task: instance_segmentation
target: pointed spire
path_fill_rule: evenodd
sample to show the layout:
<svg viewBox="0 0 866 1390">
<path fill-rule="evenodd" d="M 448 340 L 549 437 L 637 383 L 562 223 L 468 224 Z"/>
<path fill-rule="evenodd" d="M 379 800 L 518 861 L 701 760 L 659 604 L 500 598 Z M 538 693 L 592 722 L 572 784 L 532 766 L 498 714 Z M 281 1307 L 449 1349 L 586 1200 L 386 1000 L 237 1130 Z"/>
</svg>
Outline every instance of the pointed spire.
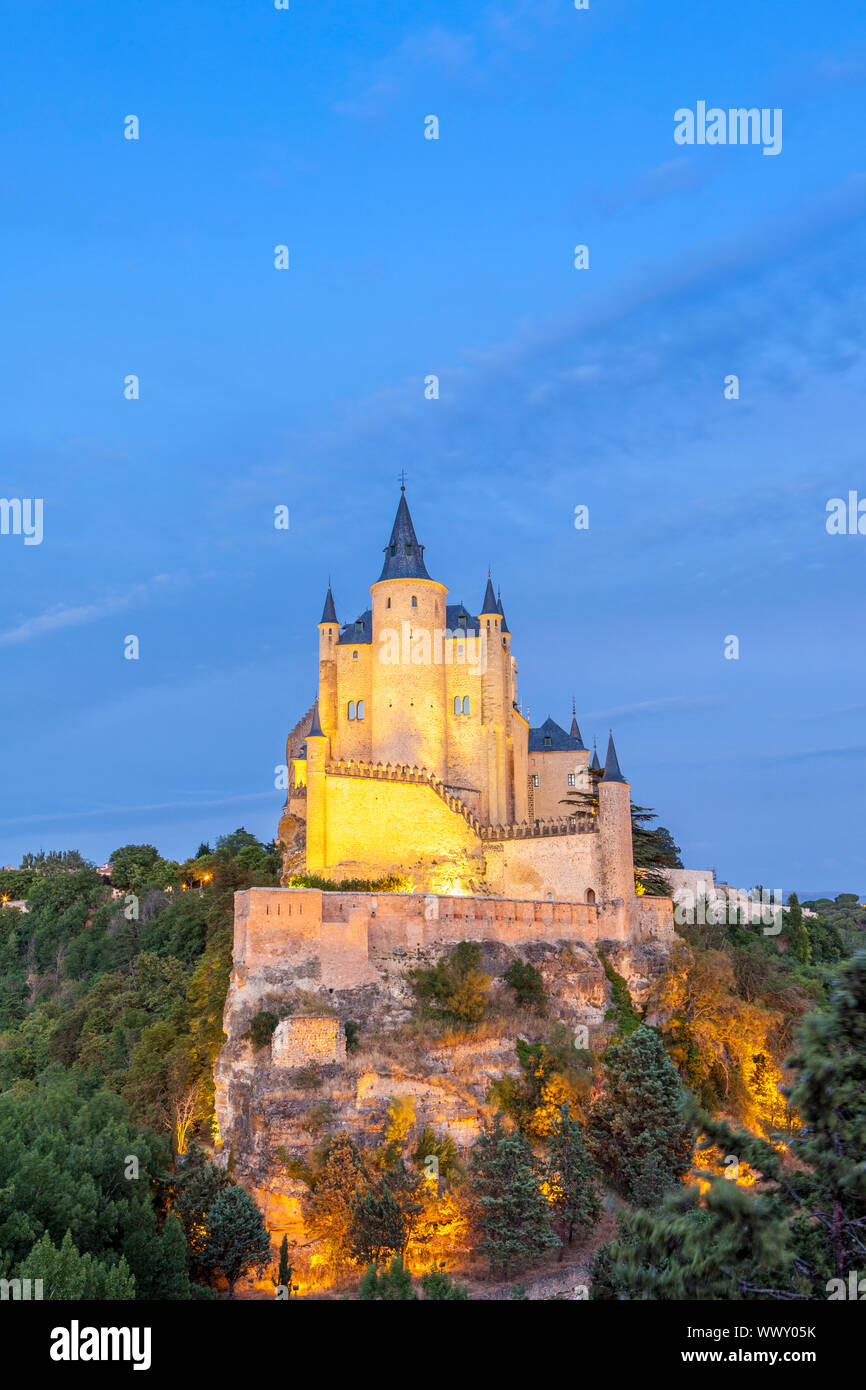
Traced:
<svg viewBox="0 0 866 1390">
<path fill-rule="evenodd" d="M 388 545 L 384 548 L 385 560 L 384 565 L 378 581 L 403 578 L 430 578 L 425 566 L 423 557 L 424 547 L 418 543 L 405 495 L 405 485 L 401 489 L 401 496 Z"/>
<path fill-rule="evenodd" d="M 479 615 L 498 614 L 499 610 L 497 606 L 497 602 L 492 583 L 490 571 L 488 571 L 488 579 L 482 607 Z"/>
<path fill-rule="evenodd" d="M 322 738 L 326 737 L 321 727 L 319 713 L 318 700 L 314 706 L 312 720 L 310 730 L 308 731 L 307 738 L 314 737 L 318 737 Z"/>
<path fill-rule="evenodd" d="M 585 748 L 576 719 L 576 704 L 573 696 L 573 716 L 570 729 L 570 736 L 578 741 L 579 746 L 582 751 Z"/>
<path fill-rule="evenodd" d="M 627 781 L 622 774 L 619 765 L 612 735 L 612 731 L 610 731 L 604 773 L 603 781 L 624 783 Z"/>
<path fill-rule="evenodd" d="M 322 616 L 321 623 L 338 623 L 332 591 L 330 581 L 329 580 L 327 593 Z"/>
<path fill-rule="evenodd" d="M 501 597 L 501 588 L 497 592 L 497 610 L 502 619 L 500 628 L 501 632 L 510 635 L 510 630 L 508 627 L 504 613 Z"/>
<path fill-rule="evenodd" d="M 600 773 L 603 771 L 598 757 L 596 741 L 594 739 L 593 746 L 593 756 L 590 765 L 590 771 Z"/>
</svg>

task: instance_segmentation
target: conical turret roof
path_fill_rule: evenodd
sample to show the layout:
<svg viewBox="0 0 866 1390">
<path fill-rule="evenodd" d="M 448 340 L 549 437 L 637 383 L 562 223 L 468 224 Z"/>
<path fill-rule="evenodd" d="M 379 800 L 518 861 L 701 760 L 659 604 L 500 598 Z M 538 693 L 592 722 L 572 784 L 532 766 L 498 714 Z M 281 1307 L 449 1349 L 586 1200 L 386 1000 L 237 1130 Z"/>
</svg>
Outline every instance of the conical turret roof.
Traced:
<svg viewBox="0 0 866 1390">
<path fill-rule="evenodd" d="M 331 586 L 329 581 L 321 622 L 322 623 L 338 623 Z"/>
<path fill-rule="evenodd" d="M 488 579 L 482 607 L 480 611 L 481 615 L 494 614 L 499 612 L 490 574 L 488 571 Z"/>
<path fill-rule="evenodd" d="M 609 740 L 605 764 L 604 775 L 602 780 L 606 782 L 616 782 L 625 783 L 626 781 L 620 769 L 612 735 L 612 731 L 609 736 Z"/>
<path fill-rule="evenodd" d="M 401 496 L 389 542 L 384 551 L 385 561 L 378 582 L 391 579 L 410 578 L 430 579 L 423 560 L 424 546 L 420 545 L 417 539 L 405 495 L 405 489 L 401 487 Z"/>
</svg>

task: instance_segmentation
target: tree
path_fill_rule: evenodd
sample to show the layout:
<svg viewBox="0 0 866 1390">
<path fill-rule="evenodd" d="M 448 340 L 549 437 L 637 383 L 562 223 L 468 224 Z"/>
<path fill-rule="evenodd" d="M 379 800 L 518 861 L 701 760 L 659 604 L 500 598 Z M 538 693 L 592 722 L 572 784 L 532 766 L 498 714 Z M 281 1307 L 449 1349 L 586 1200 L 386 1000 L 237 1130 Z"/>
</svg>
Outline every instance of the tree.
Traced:
<svg viewBox="0 0 866 1390">
<path fill-rule="evenodd" d="M 161 1237 L 163 1272 L 159 1297 L 168 1300 L 188 1300 L 191 1296 L 188 1270 L 189 1258 L 186 1240 L 181 1221 L 175 1213 L 169 1213 L 163 1226 Z"/>
<path fill-rule="evenodd" d="M 470 1175 L 470 1188 L 475 1203 L 481 1249 L 490 1260 L 491 1271 L 499 1271 L 504 1279 L 514 1264 L 530 1260 L 560 1243 L 551 1228 L 549 1208 L 541 1192 L 541 1177 L 537 1163 L 525 1138 L 518 1132 L 505 1132 L 502 1114 L 497 1113 L 491 1126 L 485 1126 L 472 1149 Z"/>
<path fill-rule="evenodd" d="M 205 1249 L 208 1232 L 207 1213 L 217 1200 L 233 1183 L 226 1170 L 209 1162 L 198 1144 L 194 1143 L 189 1146 L 182 1165 L 176 1172 L 174 1182 L 174 1210 L 182 1224 L 190 1254 L 193 1276 L 197 1281 L 207 1277 L 208 1270 Z"/>
<path fill-rule="evenodd" d="M 810 957 L 810 947 L 809 934 L 804 923 L 803 911 L 796 894 L 792 893 L 788 901 L 789 917 L 787 931 L 788 948 L 791 955 L 804 964 L 808 964 Z"/>
<path fill-rule="evenodd" d="M 514 989 L 520 1004 L 540 1014 L 544 1014 L 547 1006 L 547 996 L 542 975 L 539 970 L 530 963 L 526 963 L 517 958 L 509 966 L 504 975 L 505 981 Z"/>
<path fill-rule="evenodd" d="M 417 1294 L 413 1289 L 410 1271 L 404 1268 L 401 1256 L 395 1255 L 387 1268 L 380 1271 L 375 1263 L 368 1264 L 359 1284 L 359 1300 L 364 1301 L 382 1300 L 387 1301 L 404 1301 L 417 1300 Z"/>
<path fill-rule="evenodd" d="M 270 1252 L 269 1236 L 259 1209 L 253 1199 L 239 1186 L 233 1185 L 222 1192 L 207 1212 L 205 1220 L 207 1232 L 204 1245 L 203 1262 L 214 1270 L 223 1274 L 228 1282 L 230 1300 L 234 1298 L 234 1290 L 237 1280 L 251 1270 L 261 1273 L 267 1262 Z"/>
<path fill-rule="evenodd" d="M 280 1247 L 276 1285 L 278 1289 L 285 1288 L 288 1292 L 289 1297 L 291 1297 L 293 1272 L 293 1268 L 289 1262 L 288 1247 L 288 1240 L 286 1235 L 284 1234 Z"/>
<path fill-rule="evenodd" d="M 46 1232 L 16 1268 L 14 1277 L 18 1279 L 42 1280 L 42 1299 L 60 1301 L 85 1299 L 116 1301 L 127 1301 L 135 1299 L 135 1281 L 124 1258 L 113 1264 L 95 1259 L 90 1253 L 80 1253 L 73 1242 L 71 1232 L 67 1230 L 58 1250 Z"/>
<path fill-rule="evenodd" d="M 568 1104 L 564 1104 L 559 1111 L 547 1142 L 546 1187 L 561 1241 L 560 1259 L 564 1251 L 564 1244 L 572 1245 L 575 1230 L 588 1230 L 598 1222 L 602 1212 L 595 1167 L 585 1145 L 580 1125 L 571 1116 Z"/>
<path fill-rule="evenodd" d="M 159 853 L 155 846 L 147 844 L 130 844 L 119 848 L 110 857 L 112 885 L 126 891 L 136 891 L 153 878 L 155 865 L 159 859 Z"/>
<path fill-rule="evenodd" d="M 301 1171 L 290 1166 L 290 1172 L 308 1183 L 308 1191 L 302 1202 L 305 1224 L 312 1237 L 322 1243 L 327 1263 L 335 1267 L 348 1257 L 354 1205 L 358 1196 L 366 1192 L 370 1184 L 367 1167 L 356 1144 L 346 1134 L 328 1138 L 314 1154 L 311 1170 Z"/>
<path fill-rule="evenodd" d="M 452 1279 L 444 1269 L 434 1267 L 424 1273 L 421 1277 L 421 1282 L 424 1298 L 428 1301 L 468 1301 L 469 1296 L 466 1286 Z"/>
<path fill-rule="evenodd" d="M 432 969 L 411 972 L 417 998 L 440 1016 L 469 1024 L 476 1024 L 486 1016 L 489 1003 L 487 993 L 491 979 L 480 970 L 481 949 L 477 943 L 464 941 L 459 943 L 448 956 L 440 959 Z"/>
<path fill-rule="evenodd" d="M 661 1175 L 662 1188 L 675 1186 L 690 1167 L 693 1151 L 693 1135 L 682 1114 L 684 1092 L 675 1069 L 666 1054 L 661 1038 L 655 1030 L 643 1025 L 633 1033 L 608 1049 L 606 1056 L 606 1088 L 590 1110 L 588 1137 L 593 1154 L 620 1193 L 635 1201 L 638 1188 L 645 1197 L 648 1177 Z"/>
<path fill-rule="evenodd" d="M 372 1264 L 378 1266 L 387 1254 L 403 1255 L 408 1236 L 407 1222 L 403 1210 L 384 1177 L 357 1198 L 353 1205 L 348 1245 L 351 1258 L 360 1264 Z"/>
</svg>

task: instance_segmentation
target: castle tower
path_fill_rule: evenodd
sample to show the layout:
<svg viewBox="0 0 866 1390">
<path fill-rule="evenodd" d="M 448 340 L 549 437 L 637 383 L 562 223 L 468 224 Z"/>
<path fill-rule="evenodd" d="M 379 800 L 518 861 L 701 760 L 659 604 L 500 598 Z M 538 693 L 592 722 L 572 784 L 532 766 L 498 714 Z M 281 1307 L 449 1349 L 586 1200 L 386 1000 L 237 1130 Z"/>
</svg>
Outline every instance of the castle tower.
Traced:
<svg viewBox="0 0 866 1390">
<path fill-rule="evenodd" d="M 482 732 L 486 741 L 487 763 L 487 818 L 491 824 L 507 824 L 511 818 L 508 791 L 506 735 L 510 727 L 509 715 L 511 703 L 508 697 L 505 640 L 501 632 L 502 617 L 489 575 L 479 619 L 486 650 L 485 668 L 482 678 Z"/>
<path fill-rule="evenodd" d="M 424 548 L 417 539 L 403 488 L 379 579 L 370 588 L 372 603 L 371 703 L 371 760 L 421 766 L 445 779 L 447 771 L 446 677 L 442 646 L 447 617 L 446 602 L 448 587 L 430 578 L 423 559 Z"/>
<path fill-rule="evenodd" d="M 335 738 L 337 731 L 337 645 L 339 637 L 339 628 L 331 586 L 329 582 L 322 618 L 318 625 L 319 639 L 319 670 L 318 709 L 322 727 L 330 739 Z"/>
<path fill-rule="evenodd" d="M 634 876 L 630 800 L 630 787 L 621 773 L 611 732 L 603 776 L 598 783 L 600 847 L 604 898 L 609 902 L 616 900 L 628 901 L 634 896 Z"/>
<path fill-rule="evenodd" d="M 327 802 L 326 795 L 327 781 L 326 768 L 329 740 L 321 727 L 318 704 L 314 709 L 311 727 L 306 739 L 307 817 L 305 860 L 307 871 L 313 873 L 322 870 L 327 863 Z"/>
</svg>

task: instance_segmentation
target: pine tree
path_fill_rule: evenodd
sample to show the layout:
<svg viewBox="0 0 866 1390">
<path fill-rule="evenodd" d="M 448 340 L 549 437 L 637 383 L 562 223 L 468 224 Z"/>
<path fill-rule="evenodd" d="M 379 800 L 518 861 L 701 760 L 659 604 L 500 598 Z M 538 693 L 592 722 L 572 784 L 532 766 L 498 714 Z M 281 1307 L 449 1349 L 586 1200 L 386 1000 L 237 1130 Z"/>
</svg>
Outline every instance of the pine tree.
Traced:
<svg viewBox="0 0 866 1390">
<path fill-rule="evenodd" d="M 349 1250 L 352 1258 L 358 1263 L 378 1265 L 387 1254 L 402 1255 L 407 1240 L 407 1227 L 405 1217 L 400 1205 L 386 1180 L 382 1179 L 357 1198 L 353 1208 L 349 1237 Z"/>
<path fill-rule="evenodd" d="M 480 1249 L 489 1257 L 492 1271 L 499 1270 L 504 1279 L 513 1263 L 529 1261 L 560 1242 L 551 1228 L 549 1206 L 541 1192 L 541 1175 L 528 1143 L 519 1132 L 505 1132 L 502 1114 L 497 1114 L 492 1125 L 483 1129 L 472 1150 L 470 1179 L 481 1235 Z"/>
<path fill-rule="evenodd" d="M 693 1152 L 693 1133 L 681 1114 L 685 1093 L 657 1032 L 644 1024 L 632 1034 L 609 1048 L 606 1055 L 607 1085 L 604 1093 L 591 1109 L 587 1135 L 592 1153 L 614 1185 L 625 1197 L 636 1201 L 639 1195 L 656 1200 L 665 1189 L 675 1187 L 689 1168 Z"/>
<path fill-rule="evenodd" d="M 189 1259 L 187 1245 L 181 1221 L 176 1214 L 170 1212 L 166 1219 L 161 1234 L 162 1274 L 159 1298 L 169 1300 L 186 1300 L 191 1297 L 188 1270 Z"/>
<path fill-rule="evenodd" d="M 289 1264 L 287 1236 L 284 1234 L 280 1247 L 278 1272 L 276 1281 L 277 1287 L 287 1289 L 291 1298 L 291 1288 L 293 1273 L 293 1267 Z"/>
<path fill-rule="evenodd" d="M 270 1252 L 270 1242 L 260 1211 L 253 1199 L 240 1186 L 232 1186 L 225 1190 L 208 1210 L 205 1219 L 207 1233 L 203 1254 L 203 1264 L 227 1277 L 230 1299 L 234 1297 L 234 1290 L 237 1280 L 252 1269 L 262 1272 Z"/>
<path fill-rule="evenodd" d="M 787 937 L 789 953 L 796 959 L 804 963 L 808 963 L 811 955 L 809 937 L 803 918 L 803 911 L 796 894 L 791 894 L 788 902 L 789 918 L 787 932 Z"/>
<path fill-rule="evenodd" d="M 135 1299 L 135 1280 L 124 1258 L 113 1264 L 96 1259 L 89 1253 L 81 1254 L 73 1242 L 71 1232 L 67 1230 L 58 1250 L 46 1232 L 14 1270 L 14 1279 L 42 1280 L 41 1297 L 45 1300 L 65 1301 L 82 1299 L 108 1301 L 129 1301 Z"/>
<path fill-rule="evenodd" d="M 563 1244 L 560 1253 L 560 1260 L 563 1256 L 565 1244 L 572 1245 L 575 1230 L 587 1230 L 595 1225 L 601 1217 L 602 1205 L 597 1187 L 596 1169 L 586 1149 L 581 1127 L 572 1117 L 567 1103 L 560 1108 L 547 1142 L 547 1159 L 546 1174 L 547 1194 L 553 1210 L 555 1224 Z"/>
<path fill-rule="evenodd" d="M 399 1255 L 394 1255 L 387 1269 L 378 1270 L 375 1263 L 369 1263 L 359 1284 L 359 1300 L 406 1301 L 417 1300 L 417 1294 L 412 1286 L 411 1273 L 404 1267 L 402 1259 Z"/>
<path fill-rule="evenodd" d="M 444 1269 L 433 1267 L 421 1276 L 421 1283 L 425 1301 L 468 1301 L 469 1296 L 466 1286 L 452 1279 Z"/>
</svg>

